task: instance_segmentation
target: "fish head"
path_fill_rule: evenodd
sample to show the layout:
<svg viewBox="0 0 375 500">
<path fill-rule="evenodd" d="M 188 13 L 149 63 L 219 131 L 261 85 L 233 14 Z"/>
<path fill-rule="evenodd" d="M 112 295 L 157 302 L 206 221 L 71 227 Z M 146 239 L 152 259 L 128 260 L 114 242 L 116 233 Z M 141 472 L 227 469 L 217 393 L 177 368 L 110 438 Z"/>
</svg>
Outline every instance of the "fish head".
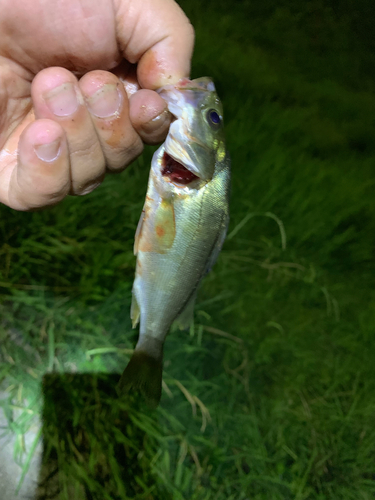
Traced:
<svg viewBox="0 0 375 500">
<path fill-rule="evenodd" d="M 168 164 L 176 170 L 179 170 L 178 164 L 205 183 L 210 181 L 214 176 L 216 162 L 225 159 L 225 145 L 223 125 L 223 112 L 222 105 L 216 92 L 214 84 L 210 78 L 205 77 L 193 80 L 183 79 L 176 84 L 163 87 L 157 90 L 161 97 L 167 102 L 169 110 L 175 119 L 171 124 L 164 146 L 166 166 L 168 170 Z"/>
</svg>

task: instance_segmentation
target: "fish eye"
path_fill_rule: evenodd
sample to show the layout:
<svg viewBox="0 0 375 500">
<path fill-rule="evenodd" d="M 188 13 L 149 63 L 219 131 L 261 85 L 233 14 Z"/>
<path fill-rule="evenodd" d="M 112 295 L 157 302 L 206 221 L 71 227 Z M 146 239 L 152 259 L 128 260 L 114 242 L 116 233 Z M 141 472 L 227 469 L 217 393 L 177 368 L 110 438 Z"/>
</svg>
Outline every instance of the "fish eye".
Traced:
<svg viewBox="0 0 375 500">
<path fill-rule="evenodd" d="M 215 130 L 219 129 L 221 125 L 222 121 L 222 120 L 219 114 L 213 109 L 209 109 L 206 114 L 207 120 L 210 126 Z"/>
</svg>

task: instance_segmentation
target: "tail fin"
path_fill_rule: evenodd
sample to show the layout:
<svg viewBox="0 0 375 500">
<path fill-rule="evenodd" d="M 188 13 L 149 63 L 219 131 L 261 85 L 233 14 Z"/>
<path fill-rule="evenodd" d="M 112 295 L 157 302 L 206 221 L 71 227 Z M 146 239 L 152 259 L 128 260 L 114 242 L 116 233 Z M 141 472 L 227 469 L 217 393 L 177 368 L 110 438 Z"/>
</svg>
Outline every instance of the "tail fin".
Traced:
<svg viewBox="0 0 375 500">
<path fill-rule="evenodd" d="M 150 354 L 143 348 L 147 346 L 142 345 L 142 348 L 135 350 L 131 359 L 124 371 L 119 382 L 119 389 L 124 392 L 128 392 L 132 389 L 140 392 L 144 397 L 147 404 L 151 407 L 156 408 L 160 402 L 162 389 L 162 348 L 159 355 L 155 356 L 156 352 L 152 352 L 153 355 Z"/>
</svg>

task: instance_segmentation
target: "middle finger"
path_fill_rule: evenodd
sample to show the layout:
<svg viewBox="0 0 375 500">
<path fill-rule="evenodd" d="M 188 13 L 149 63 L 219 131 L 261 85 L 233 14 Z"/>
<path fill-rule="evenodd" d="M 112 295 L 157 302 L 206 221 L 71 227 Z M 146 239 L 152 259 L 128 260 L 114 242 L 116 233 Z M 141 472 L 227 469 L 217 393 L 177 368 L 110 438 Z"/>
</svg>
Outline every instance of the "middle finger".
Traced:
<svg viewBox="0 0 375 500">
<path fill-rule="evenodd" d="M 129 115 L 129 104 L 127 95 L 124 86 L 117 76 L 110 72 L 101 70 L 95 70 L 84 75 L 79 82 L 80 89 L 85 99 L 88 109 L 105 157 L 108 170 L 113 171 L 118 171 L 122 170 L 133 161 L 136 157 L 140 155 L 143 149 L 143 144 L 141 138 L 131 123 Z"/>
</svg>

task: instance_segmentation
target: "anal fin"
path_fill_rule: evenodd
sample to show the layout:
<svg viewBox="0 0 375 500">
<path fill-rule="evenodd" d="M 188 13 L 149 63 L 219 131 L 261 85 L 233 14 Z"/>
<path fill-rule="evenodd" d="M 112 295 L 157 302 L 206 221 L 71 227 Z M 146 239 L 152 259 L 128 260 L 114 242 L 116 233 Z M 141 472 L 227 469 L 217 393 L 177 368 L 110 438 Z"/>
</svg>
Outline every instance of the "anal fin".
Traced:
<svg viewBox="0 0 375 500">
<path fill-rule="evenodd" d="M 173 323 L 173 327 L 177 327 L 181 330 L 187 330 L 193 322 L 194 318 L 194 309 L 197 295 L 197 291 L 195 291 L 190 298 L 184 308 L 180 314 Z"/>
</svg>

